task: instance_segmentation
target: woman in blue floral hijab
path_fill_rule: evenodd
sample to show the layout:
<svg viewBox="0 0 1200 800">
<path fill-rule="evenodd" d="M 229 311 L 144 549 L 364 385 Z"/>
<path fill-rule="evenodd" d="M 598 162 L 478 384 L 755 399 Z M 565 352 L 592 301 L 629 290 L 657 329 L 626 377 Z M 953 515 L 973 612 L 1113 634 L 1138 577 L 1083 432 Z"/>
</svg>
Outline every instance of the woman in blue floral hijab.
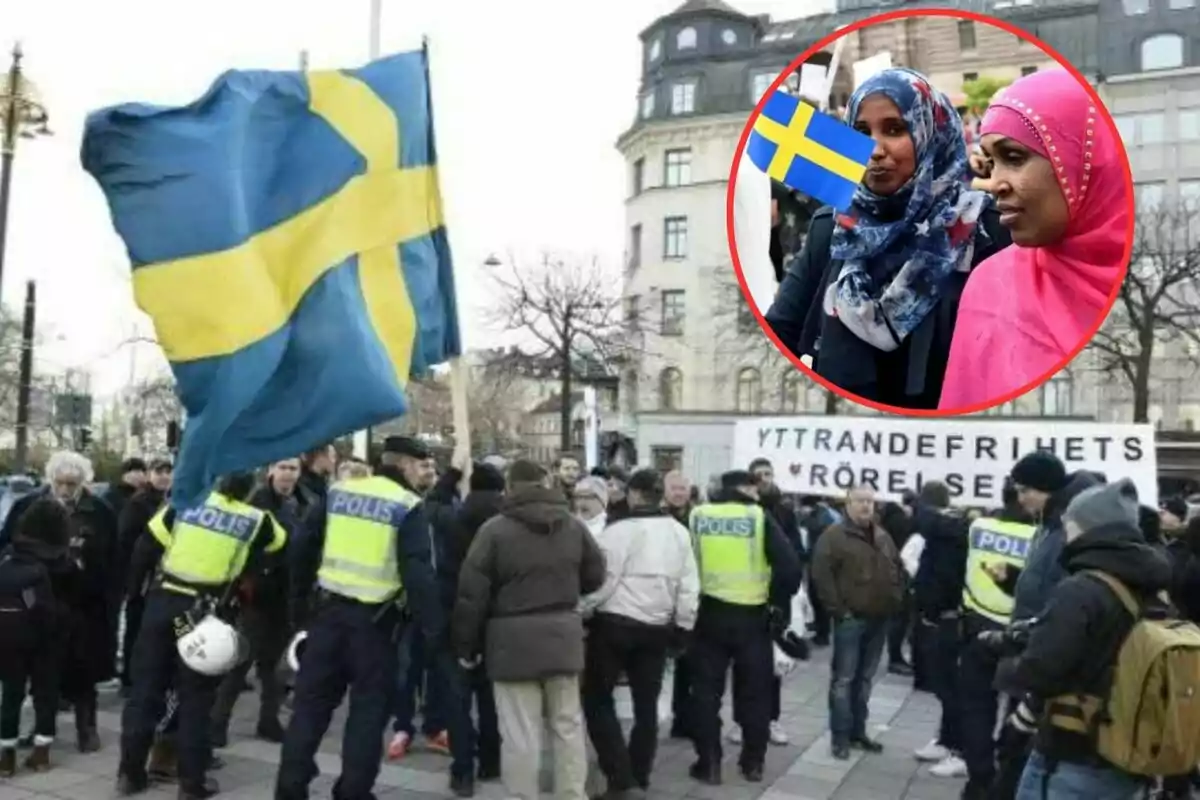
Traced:
<svg viewBox="0 0 1200 800">
<path fill-rule="evenodd" d="M 948 98 L 919 73 L 902 67 L 879 72 L 861 85 L 852 96 L 845 117 L 856 129 L 874 138 L 876 147 L 848 214 L 836 215 L 827 207 L 815 215 L 801 251 L 792 258 L 766 320 L 796 355 L 812 357 L 814 371 L 835 385 L 871 403 L 907 409 L 937 408 L 961 290 L 972 267 L 1010 243 L 987 194 L 970 189 L 971 174 L 962 120 Z"/>
</svg>

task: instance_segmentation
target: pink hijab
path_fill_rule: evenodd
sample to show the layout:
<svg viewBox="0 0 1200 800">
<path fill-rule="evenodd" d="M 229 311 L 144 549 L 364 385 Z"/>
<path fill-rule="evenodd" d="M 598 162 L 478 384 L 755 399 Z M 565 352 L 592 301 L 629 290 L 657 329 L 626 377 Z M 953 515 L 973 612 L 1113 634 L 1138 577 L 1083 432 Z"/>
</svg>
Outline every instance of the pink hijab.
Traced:
<svg viewBox="0 0 1200 800">
<path fill-rule="evenodd" d="M 975 267 L 962 294 L 939 409 L 954 410 L 994 401 L 1062 367 L 1106 311 L 1110 294 L 1124 274 L 1129 217 L 1127 171 L 1121 144 L 1083 86 L 1065 69 L 1051 69 L 1023 77 L 995 96 L 980 125 L 980 135 L 997 133 L 1014 140 L 1053 162 L 1071 219 L 1064 237 L 1052 246 L 1029 248 L 1011 245 Z"/>
</svg>

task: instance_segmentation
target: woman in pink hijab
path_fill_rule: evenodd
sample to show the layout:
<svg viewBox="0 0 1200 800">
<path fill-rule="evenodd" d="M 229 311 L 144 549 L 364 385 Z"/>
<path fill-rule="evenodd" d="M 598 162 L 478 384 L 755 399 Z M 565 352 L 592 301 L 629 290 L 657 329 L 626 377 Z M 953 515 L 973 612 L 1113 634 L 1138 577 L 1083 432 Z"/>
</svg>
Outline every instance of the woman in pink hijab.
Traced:
<svg viewBox="0 0 1200 800">
<path fill-rule="evenodd" d="M 1000 222 L 1012 232 L 1013 245 L 988 258 L 973 271 L 962 294 L 939 409 L 958 410 L 995 401 L 1063 367 L 1107 310 L 1109 297 L 1124 274 L 1129 220 L 1127 170 L 1121 145 L 1086 90 L 1066 69 L 1051 69 L 1023 77 L 995 96 L 980 125 L 981 144 L 992 165 L 990 187 L 1001 213 Z"/>
</svg>

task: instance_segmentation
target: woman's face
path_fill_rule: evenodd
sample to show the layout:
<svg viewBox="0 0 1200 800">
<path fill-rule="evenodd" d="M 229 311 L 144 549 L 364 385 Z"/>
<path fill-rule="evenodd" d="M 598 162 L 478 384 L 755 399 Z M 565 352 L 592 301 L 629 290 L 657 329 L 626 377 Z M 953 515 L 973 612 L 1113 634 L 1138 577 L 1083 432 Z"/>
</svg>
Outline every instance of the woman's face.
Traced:
<svg viewBox="0 0 1200 800">
<path fill-rule="evenodd" d="M 1026 247 L 1048 246 L 1057 242 L 1065 235 L 1069 222 L 1069 209 L 1050 161 L 1014 140 L 997 134 L 987 134 L 981 138 L 981 145 L 993 164 L 990 178 L 991 190 L 997 201 L 1001 224 L 1010 230 L 1014 244 Z"/>
<path fill-rule="evenodd" d="M 885 196 L 895 193 L 913 176 L 916 165 L 914 144 L 899 107 L 883 94 L 871 94 L 861 101 L 853 128 L 872 137 L 875 145 L 864 179 L 865 185 L 875 194 Z"/>
</svg>

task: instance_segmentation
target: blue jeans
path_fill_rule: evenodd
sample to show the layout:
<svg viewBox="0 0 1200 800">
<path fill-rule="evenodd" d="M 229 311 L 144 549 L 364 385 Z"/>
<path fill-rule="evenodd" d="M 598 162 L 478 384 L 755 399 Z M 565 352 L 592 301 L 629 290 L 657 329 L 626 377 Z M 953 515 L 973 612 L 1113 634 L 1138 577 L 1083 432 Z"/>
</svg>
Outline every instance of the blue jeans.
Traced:
<svg viewBox="0 0 1200 800">
<path fill-rule="evenodd" d="M 1144 795 L 1145 785 L 1141 780 L 1112 768 L 1102 768 L 1060 761 L 1047 781 L 1048 762 L 1043 755 L 1035 750 L 1028 760 L 1017 791 L 1016 800 L 1136 800 Z"/>
<path fill-rule="evenodd" d="M 865 738 L 868 707 L 873 681 L 879 667 L 889 628 L 889 619 L 870 620 L 851 617 L 834 623 L 829 702 L 830 728 L 834 745 L 845 745 L 854 739 Z"/>
<path fill-rule="evenodd" d="M 445 731 L 447 726 L 445 709 L 446 685 L 447 677 L 431 657 L 427 657 L 424 638 L 418 626 L 410 622 L 402 635 L 399 646 L 399 680 L 393 728 L 394 732 L 406 732 L 411 735 L 415 734 L 414 722 L 419 694 L 422 705 L 422 733 L 431 736 Z"/>
</svg>

